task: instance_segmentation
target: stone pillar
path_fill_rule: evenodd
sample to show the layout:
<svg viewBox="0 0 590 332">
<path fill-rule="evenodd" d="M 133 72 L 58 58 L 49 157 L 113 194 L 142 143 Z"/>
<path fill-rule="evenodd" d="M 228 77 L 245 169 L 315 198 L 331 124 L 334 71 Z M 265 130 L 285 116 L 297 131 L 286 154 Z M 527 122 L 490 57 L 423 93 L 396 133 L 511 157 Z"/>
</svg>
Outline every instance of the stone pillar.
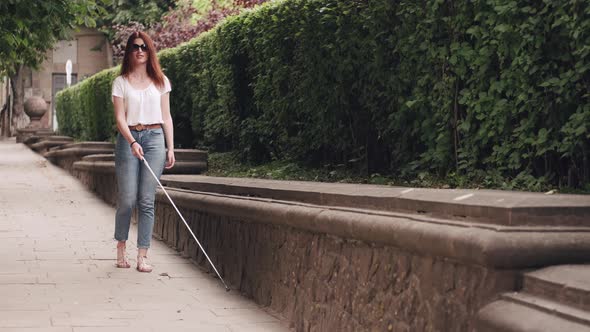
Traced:
<svg viewBox="0 0 590 332">
<path fill-rule="evenodd" d="M 17 129 L 16 140 L 17 144 L 23 142 L 29 137 L 33 135 L 40 134 L 47 135 L 51 135 L 54 133 L 49 129 L 43 128 L 42 124 L 40 120 L 47 111 L 48 107 L 48 103 L 42 98 L 37 96 L 34 96 L 27 99 L 24 105 L 24 111 L 30 119 L 29 124 L 25 128 Z"/>
</svg>

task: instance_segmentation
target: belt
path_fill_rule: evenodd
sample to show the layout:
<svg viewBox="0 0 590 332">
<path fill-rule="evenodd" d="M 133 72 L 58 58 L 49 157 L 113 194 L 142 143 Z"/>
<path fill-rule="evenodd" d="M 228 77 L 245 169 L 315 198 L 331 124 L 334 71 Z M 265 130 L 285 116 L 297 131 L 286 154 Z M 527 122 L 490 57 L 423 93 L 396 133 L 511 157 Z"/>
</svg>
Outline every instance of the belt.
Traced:
<svg viewBox="0 0 590 332">
<path fill-rule="evenodd" d="M 141 131 L 149 129 L 156 129 L 161 127 L 161 124 L 145 124 L 147 125 L 141 124 L 140 124 L 133 126 L 129 126 L 129 129 L 135 131 Z"/>
</svg>

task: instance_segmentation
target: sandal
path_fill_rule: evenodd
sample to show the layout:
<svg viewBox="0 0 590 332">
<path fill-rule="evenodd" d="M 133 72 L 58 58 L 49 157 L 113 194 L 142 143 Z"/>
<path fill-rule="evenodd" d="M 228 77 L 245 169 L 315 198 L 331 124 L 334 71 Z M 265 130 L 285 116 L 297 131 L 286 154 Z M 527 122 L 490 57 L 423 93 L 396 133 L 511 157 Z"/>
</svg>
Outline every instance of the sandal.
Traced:
<svg viewBox="0 0 590 332">
<path fill-rule="evenodd" d="M 137 271 L 141 272 L 145 272 L 147 273 L 152 272 L 153 268 L 152 266 L 147 263 L 147 257 L 145 256 L 137 256 Z"/>
<path fill-rule="evenodd" d="M 126 256 L 125 245 L 121 246 L 117 244 L 117 260 L 116 264 L 117 268 L 130 268 L 130 265 Z"/>
</svg>

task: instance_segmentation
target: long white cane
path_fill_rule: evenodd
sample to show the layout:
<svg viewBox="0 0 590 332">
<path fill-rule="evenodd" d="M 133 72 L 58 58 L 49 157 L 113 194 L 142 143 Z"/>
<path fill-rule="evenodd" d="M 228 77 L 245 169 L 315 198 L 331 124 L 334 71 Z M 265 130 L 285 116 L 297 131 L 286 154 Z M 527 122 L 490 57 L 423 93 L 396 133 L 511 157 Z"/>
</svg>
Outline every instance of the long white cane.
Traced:
<svg viewBox="0 0 590 332">
<path fill-rule="evenodd" d="M 225 287 L 226 291 L 230 291 L 230 288 L 226 284 L 209 257 L 205 251 L 201 244 L 193 232 L 175 204 L 164 188 L 159 180 L 149 165 L 149 164 L 145 158 L 142 158 L 142 160 L 152 175 L 166 195 L 180 217 L 200 248 L 203 253 L 213 268 L 219 278 Z"/>
</svg>

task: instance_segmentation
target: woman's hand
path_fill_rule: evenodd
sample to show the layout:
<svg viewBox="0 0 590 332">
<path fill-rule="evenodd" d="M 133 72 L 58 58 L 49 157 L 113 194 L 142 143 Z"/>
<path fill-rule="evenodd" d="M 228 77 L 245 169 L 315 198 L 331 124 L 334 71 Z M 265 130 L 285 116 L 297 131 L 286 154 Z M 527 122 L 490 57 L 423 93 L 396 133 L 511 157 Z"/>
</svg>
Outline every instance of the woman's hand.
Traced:
<svg viewBox="0 0 590 332">
<path fill-rule="evenodd" d="M 144 153 L 142 148 L 140 144 L 137 142 L 133 143 L 132 142 L 131 148 L 132 154 L 136 157 L 141 160 L 143 160 Z"/>
<path fill-rule="evenodd" d="M 167 159 L 165 167 L 167 169 L 169 169 L 173 167 L 175 163 L 175 157 L 174 150 L 168 150 L 167 153 Z"/>
</svg>

